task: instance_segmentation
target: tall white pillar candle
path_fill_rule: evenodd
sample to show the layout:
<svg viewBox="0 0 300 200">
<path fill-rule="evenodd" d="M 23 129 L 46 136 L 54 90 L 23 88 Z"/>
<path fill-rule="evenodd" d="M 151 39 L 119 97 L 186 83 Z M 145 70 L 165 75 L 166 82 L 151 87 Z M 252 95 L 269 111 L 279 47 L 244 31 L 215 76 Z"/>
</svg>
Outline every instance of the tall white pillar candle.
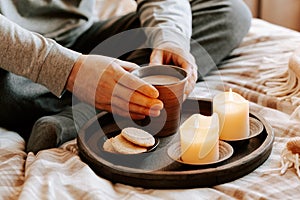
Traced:
<svg viewBox="0 0 300 200">
<path fill-rule="evenodd" d="M 240 95 L 234 92 L 230 88 L 229 92 L 220 93 L 213 98 L 213 112 L 217 113 L 219 117 L 220 129 L 220 140 L 236 140 L 248 137 L 250 132 L 249 129 L 249 102 Z"/>
</svg>

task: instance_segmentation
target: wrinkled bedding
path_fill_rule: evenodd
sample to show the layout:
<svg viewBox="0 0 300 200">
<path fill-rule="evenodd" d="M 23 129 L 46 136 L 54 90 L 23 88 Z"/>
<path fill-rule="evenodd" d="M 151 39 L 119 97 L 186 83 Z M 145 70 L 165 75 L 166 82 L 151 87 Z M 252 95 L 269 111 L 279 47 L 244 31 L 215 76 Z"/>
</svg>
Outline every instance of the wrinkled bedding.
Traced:
<svg viewBox="0 0 300 200">
<path fill-rule="evenodd" d="M 277 169 L 281 167 L 280 156 L 287 141 L 291 138 L 300 135 L 300 118 L 297 109 L 300 103 L 294 97 L 284 98 L 267 94 L 268 90 L 277 86 L 267 82 L 281 72 L 288 70 L 288 61 L 295 50 L 300 47 L 300 33 L 283 28 L 258 19 L 253 19 L 251 29 L 239 47 L 234 50 L 228 58 L 224 60 L 219 70 L 207 76 L 203 82 L 198 83 L 190 98 L 210 98 L 216 93 L 230 88 L 239 93 L 251 102 L 251 109 L 263 117 L 273 128 L 275 135 L 273 147 L 270 157 L 259 167 L 248 175 L 234 181 L 208 188 L 202 188 L 171 190 L 164 190 L 146 189 L 120 184 L 115 184 L 96 175 L 90 167 L 80 159 L 77 153 L 76 139 L 66 143 L 59 148 L 44 150 L 36 154 L 24 152 L 24 140 L 16 133 L 0 128 L 0 199 L 122 199 L 300 199 L 300 180 L 294 168 L 289 168 L 285 174 L 281 176 Z"/>
</svg>

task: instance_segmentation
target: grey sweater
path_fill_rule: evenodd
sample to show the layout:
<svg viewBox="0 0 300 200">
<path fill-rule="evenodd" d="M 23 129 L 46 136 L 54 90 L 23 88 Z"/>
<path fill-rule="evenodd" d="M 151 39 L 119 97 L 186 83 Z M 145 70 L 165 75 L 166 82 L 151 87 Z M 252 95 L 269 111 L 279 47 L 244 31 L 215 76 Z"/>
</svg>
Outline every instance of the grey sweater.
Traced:
<svg viewBox="0 0 300 200">
<path fill-rule="evenodd" d="M 0 35 L 1 40 L 0 45 L 0 67 L 6 70 L 28 78 L 47 87 L 55 96 L 60 96 L 63 91 L 70 72 L 75 62 L 79 58 L 80 54 L 59 45 L 53 39 L 63 44 L 67 47 L 73 44 L 68 38 L 76 38 L 89 28 L 93 23 L 94 18 L 93 13 L 94 0 L 20 0 L 16 1 L 10 0 L 0 0 Z M 166 41 L 176 42 L 185 48 L 189 48 L 189 39 L 191 35 L 191 15 L 190 6 L 188 0 L 137 0 L 137 12 L 141 21 L 142 27 L 157 27 L 156 31 L 148 31 L 149 41 L 154 45 L 158 45 Z"/>
</svg>

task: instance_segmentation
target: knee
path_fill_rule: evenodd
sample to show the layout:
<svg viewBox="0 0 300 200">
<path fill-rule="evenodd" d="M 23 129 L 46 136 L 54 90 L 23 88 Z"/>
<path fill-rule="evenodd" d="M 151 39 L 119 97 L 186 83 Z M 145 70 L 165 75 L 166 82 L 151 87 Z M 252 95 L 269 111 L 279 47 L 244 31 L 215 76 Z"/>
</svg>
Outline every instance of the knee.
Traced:
<svg viewBox="0 0 300 200">
<path fill-rule="evenodd" d="M 224 17 L 224 26 L 225 38 L 227 35 L 227 41 L 232 43 L 233 47 L 235 47 L 238 45 L 248 32 L 251 25 L 251 21 L 252 17 L 251 13 L 249 9 L 243 1 L 239 0 L 228 0 L 228 8 L 223 17 Z"/>
<path fill-rule="evenodd" d="M 241 0 L 190 0 L 190 2 L 193 14 L 193 27 L 200 30 L 204 29 L 204 32 L 208 33 L 211 32 L 217 32 L 219 39 L 223 39 L 233 44 L 236 44 L 240 42 L 242 38 L 246 35 L 250 27 L 251 21 L 252 16 L 250 11 L 246 4 Z"/>
<path fill-rule="evenodd" d="M 192 38 L 195 42 L 193 43 L 199 44 L 206 50 L 214 62 L 213 64 L 217 65 L 235 48 L 239 45 L 248 32 L 251 24 L 251 20 L 252 16 L 250 11 L 246 5 L 242 0 L 190 0 L 192 10 L 193 18 L 193 33 Z M 192 48 L 193 54 L 199 54 L 200 48 L 196 45 Z M 199 60 L 199 67 L 201 62 L 199 58 L 195 60 Z"/>
</svg>

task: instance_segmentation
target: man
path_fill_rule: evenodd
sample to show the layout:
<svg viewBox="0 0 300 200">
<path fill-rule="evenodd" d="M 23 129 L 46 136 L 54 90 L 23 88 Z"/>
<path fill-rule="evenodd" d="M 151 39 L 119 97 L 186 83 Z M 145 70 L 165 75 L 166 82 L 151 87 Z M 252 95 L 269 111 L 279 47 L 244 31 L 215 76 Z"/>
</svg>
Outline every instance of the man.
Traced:
<svg viewBox="0 0 300 200">
<path fill-rule="evenodd" d="M 35 1 L 25 0 L 21 1 L 4 0 L 0 1 L 0 12 L 7 18 L 1 17 L 1 27 L 7 27 L 5 41 L 11 41 L 0 44 L 1 49 L 7 49 L 0 53 L 1 80 L 0 92 L 7 98 L 1 98 L 0 103 L 1 111 L 0 122 L 3 127 L 15 128 L 14 124 L 29 128 L 36 119 L 26 150 L 36 152 L 41 149 L 53 147 L 77 136 L 72 116 L 72 111 L 70 107 L 71 95 L 67 92 L 63 94 L 64 88 L 73 93 L 79 100 L 90 104 L 101 110 L 113 111 L 118 114 L 136 119 L 140 119 L 147 115 L 158 116 L 163 105 L 157 98 L 158 94 L 155 88 L 133 77 L 128 71 L 144 64 L 173 64 L 184 68 L 188 73 L 188 83 L 185 91 L 187 95 L 191 92 L 198 77 L 202 78 L 214 67 L 209 60 L 217 64 L 229 54 L 231 50 L 238 45 L 249 29 L 251 16 L 249 11 L 241 0 L 138 0 L 136 12 L 102 21 L 94 21 L 93 10 L 94 0 L 54 1 L 39 0 Z M 108 40 L 113 36 L 132 29 L 136 29 L 133 35 L 126 35 L 126 40 L 117 37 L 113 40 Z M 129 45 L 133 51 L 120 55 L 116 52 L 118 48 Z M 12 22 L 39 35 L 30 36 L 30 33 L 17 28 Z M 16 47 L 9 45 L 27 44 L 29 39 L 33 51 L 21 45 Z M 51 40 L 44 38 L 51 38 L 66 48 L 61 47 Z M 143 86 L 138 92 L 133 91 L 139 85 Z M 127 107 L 128 94 L 132 94 Z M 117 95 L 112 92 L 119 87 Z M 74 107 L 73 111 L 84 113 Z M 81 120 L 79 127 L 86 120 Z M 108 41 L 108 45 L 101 45 Z M 96 48 L 100 45 L 105 48 Z M 90 53 L 99 55 L 87 55 Z M 39 84 L 45 85 L 47 89 Z M 137 29 L 142 27 L 146 29 Z"/>
</svg>

